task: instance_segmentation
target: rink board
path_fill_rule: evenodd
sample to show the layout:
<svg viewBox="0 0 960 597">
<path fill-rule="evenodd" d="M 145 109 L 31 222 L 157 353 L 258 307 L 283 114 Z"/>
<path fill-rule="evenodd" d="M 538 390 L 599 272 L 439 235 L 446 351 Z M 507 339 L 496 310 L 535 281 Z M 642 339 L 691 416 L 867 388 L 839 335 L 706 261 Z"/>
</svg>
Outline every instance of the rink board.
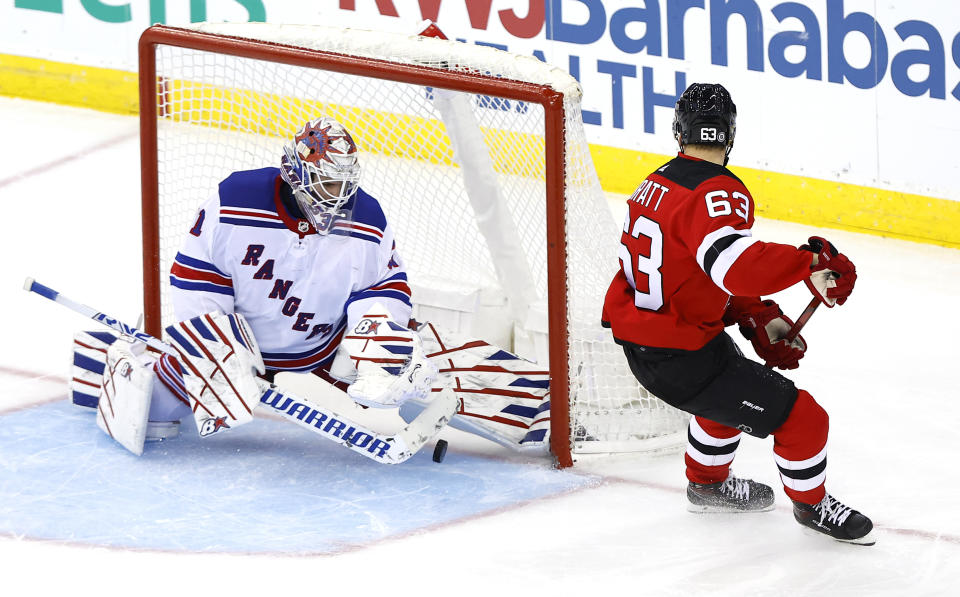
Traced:
<svg viewBox="0 0 960 597">
<path fill-rule="evenodd" d="M 334 553 L 598 483 L 594 477 L 551 469 L 546 459 L 542 464 L 512 462 L 457 453 L 451 446 L 443 463 L 433 463 L 429 447 L 404 464 L 391 466 L 375 463 L 285 422 L 262 419 L 202 441 L 188 424 L 178 439 L 148 445 L 142 457 L 131 455 L 96 428 L 93 413 L 61 401 L 0 415 L 0 534 L 122 548 L 204 552 Z"/>
</svg>

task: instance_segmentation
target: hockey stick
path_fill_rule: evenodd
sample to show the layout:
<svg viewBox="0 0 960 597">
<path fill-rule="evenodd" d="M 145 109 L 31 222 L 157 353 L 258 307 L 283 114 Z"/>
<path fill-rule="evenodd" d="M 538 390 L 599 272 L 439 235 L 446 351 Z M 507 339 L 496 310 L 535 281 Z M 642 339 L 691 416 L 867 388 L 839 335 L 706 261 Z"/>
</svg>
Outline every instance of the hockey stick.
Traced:
<svg viewBox="0 0 960 597">
<path fill-rule="evenodd" d="M 397 464 L 410 458 L 448 423 L 458 409 L 459 401 L 450 388 L 440 392 L 423 412 L 395 435 L 388 436 L 366 428 L 308 399 L 284 392 L 274 384 L 258 379 L 261 394 L 260 401 L 277 414 L 326 438 L 378 462 L 390 464 Z M 94 309 L 70 299 L 28 277 L 24 284 L 24 290 L 35 293 L 96 321 L 127 336 L 131 336 L 157 350 L 177 356 L 176 351 L 165 342 Z"/>
<path fill-rule="evenodd" d="M 804 310 L 791 327 L 784 339 L 790 343 L 797 337 L 802 329 L 806 324 L 823 301 L 820 297 L 814 296 Z M 830 272 L 830 275 L 835 279 L 840 276 L 835 272 Z"/>
<path fill-rule="evenodd" d="M 160 340 L 92 308 L 72 300 L 62 295 L 58 292 L 37 282 L 32 277 L 26 277 L 24 285 L 24 290 L 35 293 L 70 309 L 117 331 L 124 335 L 132 337 L 145 343 L 156 350 L 169 353 L 173 356 L 179 356 L 174 349 Z"/>
<path fill-rule="evenodd" d="M 307 399 L 283 392 L 275 385 L 262 380 L 259 385 L 263 391 L 260 402 L 282 417 L 378 462 L 389 464 L 398 464 L 410 458 L 448 423 L 458 409 L 459 400 L 450 388 L 445 388 L 435 397 L 423 412 L 393 436 L 386 436 L 361 426 Z"/>
<path fill-rule="evenodd" d="M 787 334 L 784 338 L 788 344 L 790 343 L 796 338 L 822 302 L 818 297 L 814 297 L 807 306 L 791 327 Z"/>
<path fill-rule="evenodd" d="M 807 306 L 788 331 L 783 340 L 789 344 L 794 341 L 821 303 L 820 298 L 814 297 Z M 770 363 L 764 363 L 767 368 L 773 369 L 774 365 Z"/>
</svg>

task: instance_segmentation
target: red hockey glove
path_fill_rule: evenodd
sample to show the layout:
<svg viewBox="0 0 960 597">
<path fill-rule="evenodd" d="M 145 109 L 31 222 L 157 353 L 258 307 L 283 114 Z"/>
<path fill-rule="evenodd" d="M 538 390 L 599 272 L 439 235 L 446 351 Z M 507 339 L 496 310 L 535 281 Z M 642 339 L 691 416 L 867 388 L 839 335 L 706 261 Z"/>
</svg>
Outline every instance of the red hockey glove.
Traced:
<svg viewBox="0 0 960 597">
<path fill-rule="evenodd" d="M 799 248 L 815 253 L 818 257 L 817 265 L 811 266 L 811 276 L 804 281 L 808 289 L 828 307 L 832 307 L 836 304 L 843 305 L 853 290 L 857 277 L 855 266 L 846 256 L 838 252 L 836 248 L 828 241 L 820 237 L 810 237 L 807 243 Z"/>
<path fill-rule="evenodd" d="M 785 369 L 796 369 L 806 350 L 805 340 L 799 335 L 789 344 L 784 338 L 793 325 L 793 321 L 783 314 L 776 302 L 766 299 L 745 311 L 738 320 L 740 331 L 744 337 L 750 340 L 758 356 L 765 361 L 767 367 Z"/>
</svg>

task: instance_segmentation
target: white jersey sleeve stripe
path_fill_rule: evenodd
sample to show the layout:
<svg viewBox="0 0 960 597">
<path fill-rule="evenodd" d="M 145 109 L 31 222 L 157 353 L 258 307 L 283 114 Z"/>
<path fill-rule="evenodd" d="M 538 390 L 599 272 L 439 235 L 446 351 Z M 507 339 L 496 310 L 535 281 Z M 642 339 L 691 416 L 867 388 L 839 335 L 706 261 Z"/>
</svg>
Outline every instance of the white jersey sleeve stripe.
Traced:
<svg viewBox="0 0 960 597">
<path fill-rule="evenodd" d="M 707 260 L 708 251 L 720 240 L 726 237 L 733 236 L 751 236 L 751 230 L 739 230 L 729 226 L 725 226 L 706 235 L 698 248 L 696 258 L 698 263 L 702 269 L 707 269 L 703 266 Z"/>
<path fill-rule="evenodd" d="M 723 282 L 728 270 L 744 251 L 758 240 L 751 238 L 751 230 L 741 230 L 726 226 L 706 235 L 698 248 L 697 255 L 697 261 L 703 271 L 713 280 L 715 284 L 729 294 L 733 294 L 725 286 Z"/>
<path fill-rule="evenodd" d="M 728 270 L 744 251 L 757 241 L 758 239 L 744 237 L 736 241 L 723 251 L 714 263 L 710 273 L 712 279 L 719 287 L 729 294 L 733 294 L 730 290 L 726 288 L 723 282 Z"/>
</svg>

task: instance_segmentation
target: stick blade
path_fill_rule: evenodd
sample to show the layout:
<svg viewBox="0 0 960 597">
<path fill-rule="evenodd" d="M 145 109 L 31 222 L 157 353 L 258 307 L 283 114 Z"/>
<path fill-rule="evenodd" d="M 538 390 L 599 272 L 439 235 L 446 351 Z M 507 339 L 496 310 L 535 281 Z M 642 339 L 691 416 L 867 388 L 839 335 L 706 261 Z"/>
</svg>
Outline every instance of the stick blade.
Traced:
<svg viewBox="0 0 960 597">
<path fill-rule="evenodd" d="M 445 427 L 456 413 L 459 407 L 459 400 L 451 388 L 444 388 L 416 418 L 394 436 L 395 443 L 400 448 L 392 463 L 400 463 L 410 458 Z"/>
</svg>

